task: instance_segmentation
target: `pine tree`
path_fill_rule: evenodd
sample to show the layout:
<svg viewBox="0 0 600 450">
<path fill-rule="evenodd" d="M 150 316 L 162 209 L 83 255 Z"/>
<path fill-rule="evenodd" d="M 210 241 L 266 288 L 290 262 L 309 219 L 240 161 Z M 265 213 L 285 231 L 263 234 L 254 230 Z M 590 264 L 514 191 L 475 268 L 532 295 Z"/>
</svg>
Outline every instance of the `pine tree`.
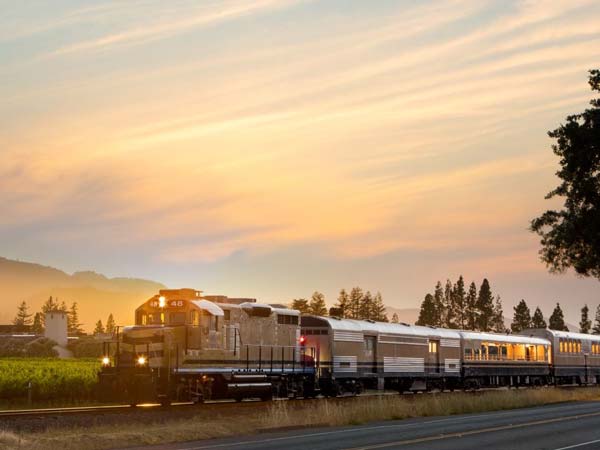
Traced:
<svg viewBox="0 0 600 450">
<path fill-rule="evenodd" d="M 112 312 L 108 317 L 106 324 L 105 331 L 108 334 L 112 334 L 116 331 L 116 327 L 115 323 Z M 100 320 L 99 323 L 101 324 Z"/>
<path fill-rule="evenodd" d="M 543 314 L 540 308 L 536 306 L 536 309 L 533 315 L 532 320 L 531 327 L 537 329 L 545 329 L 547 328 L 547 324 L 543 316 Z"/>
<path fill-rule="evenodd" d="M 399 318 L 397 313 L 394 313 L 392 316 L 391 323 L 395 323 L 395 324 L 399 323 Z"/>
<path fill-rule="evenodd" d="M 303 298 L 299 298 L 301 299 L 294 299 L 291 304 L 291 309 L 299 310 L 301 314 L 310 314 L 310 310 L 308 300 Z"/>
<path fill-rule="evenodd" d="M 363 297 L 363 290 L 359 287 L 353 287 L 350 293 L 349 300 L 349 306 L 346 318 L 358 319 L 360 314 L 360 309 Z"/>
<path fill-rule="evenodd" d="M 374 304 L 373 297 L 370 291 L 367 291 L 364 295 L 360 304 L 359 310 L 358 319 L 363 320 L 373 320 L 373 316 Z"/>
<path fill-rule="evenodd" d="M 82 333 L 81 323 L 79 322 L 78 313 L 78 307 L 77 302 L 73 302 L 67 316 L 68 320 L 68 333 L 73 335 L 77 335 Z"/>
<path fill-rule="evenodd" d="M 315 291 L 313 294 L 309 303 L 310 314 L 318 316 L 327 316 L 327 309 L 324 296 L 322 293 Z"/>
<path fill-rule="evenodd" d="M 41 310 L 42 314 L 41 315 L 41 320 L 42 326 L 44 329 L 45 325 L 45 317 L 46 313 L 54 311 L 58 311 L 59 307 L 57 299 L 55 300 L 51 295 L 48 300 L 46 300 L 42 306 Z"/>
<path fill-rule="evenodd" d="M 484 279 L 480 288 L 477 303 L 477 312 L 478 316 L 477 321 L 477 328 L 481 331 L 491 331 L 491 327 L 494 310 L 494 300 L 488 280 Z"/>
<path fill-rule="evenodd" d="M 511 324 L 511 330 L 516 333 L 520 332 L 530 327 L 532 322 L 530 310 L 523 298 L 514 309 L 514 313 L 513 320 Z"/>
<path fill-rule="evenodd" d="M 504 319 L 503 310 L 501 299 L 499 295 L 496 298 L 494 308 L 492 324 L 492 331 L 498 333 L 502 333 L 506 332 L 506 327 L 504 323 Z"/>
<path fill-rule="evenodd" d="M 553 330 L 564 331 L 569 331 L 564 321 L 564 315 L 559 303 L 557 302 L 556 306 L 552 314 L 549 319 L 549 329 Z"/>
<path fill-rule="evenodd" d="M 434 299 L 436 316 L 435 317 L 435 327 L 444 327 L 446 324 L 446 314 L 444 304 L 444 293 L 441 282 L 439 280 L 436 284 L 434 292 Z"/>
<path fill-rule="evenodd" d="M 435 306 L 435 299 L 431 294 L 427 294 L 422 302 L 420 311 L 418 319 L 415 323 L 415 325 L 426 326 L 435 326 L 436 315 Z"/>
<path fill-rule="evenodd" d="M 387 312 L 381 293 L 377 292 L 373 300 L 373 320 L 381 322 L 388 322 Z"/>
<path fill-rule="evenodd" d="M 37 334 L 35 335 L 40 335 L 44 333 L 44 329 L 42 319 L 42 314 L 38 312 L 34 316 L 33 324 L 31 329 L 32 333 Z"/>
<path fill-rule="evenodd" d="M 456 327 L 460 329 L 465 329 L 466 325 L 466 296 L 464 279 L 462 275 L 460 275 L 458 280 L 453 288 L 453 303 L 455 310 L 456 317 L 455 320 Z"/>
<path fill-rule="evenodd" d="M 341 289 L 339 294 L 338 297 L 335 307 L 336 308 L 340 309 L 342 312 L 341 316 L 344 318 L 348 317 L 348 312 L 350 305 L 350 300 L 347 292 L 345 289 Z"/>
<path fill-rule="evenodd" d="M 444 290 L 444 307 L 446 315 L 446 320 L 445 327 L 450 328 L 456 328 L 456 323 L 455 325 L 456 317 L 456 311 L 454 302 L 453 287 L 451 281 L 447 280 Z"/>
<path fill-rule="evenodd" d="M 586 303 L 583 308 L 581 310 L 581 320 L 579 324 L 580 328 L 580 333 L 588 334 L 590 331 L 592 324 L 591 320 L 589 318 L 589 308 Z"/>
<path fill-rule="evenodd" d="M 474 282 L 472 282 L 469 287 L 469 290 L 466 297 L 466 328 L 469 330 L 477 330 L 477 290 L 476 286 Z"/>
<path fill-rule="evenodd" d="M 596 309 L 595 319 L 594 324 L 592 331 L 593 334 L 598 335 L 600 334 L 600 305 L 598 305 Z"/>
<path fill-rule="evenodd" d="M 30 325 L 31 325 L 32 321 L 31 319 L 32 315 L 28 313 L 28 307 L 25 301 L 22 301 L 18 308 L 17 314 L 12 323 L 17 327 L 21 329 Z"/>
<path fill-rule="evenodd" d="M 66 301 L 62 301 L 59 307 L 58 306 L 58 311 L 65 313 L 68 313 L 68 308 L 66 303 L 64 302 Z"/>
<path fill-rule="evenodd" d="M 104 334 L 105 332 L 105 330 L 101 320 L 98 320 L 95 326 L 94 333 L 95 334 Z"/>
</svg>

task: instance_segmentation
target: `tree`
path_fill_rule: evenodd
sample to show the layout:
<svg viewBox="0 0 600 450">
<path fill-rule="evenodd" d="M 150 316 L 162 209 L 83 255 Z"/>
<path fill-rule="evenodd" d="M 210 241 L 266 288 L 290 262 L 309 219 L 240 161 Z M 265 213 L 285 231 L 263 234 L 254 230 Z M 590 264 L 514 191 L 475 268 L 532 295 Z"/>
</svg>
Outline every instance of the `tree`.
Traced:
<svg viewBox="0 0 600 450">
<path fill-rule="evenodd" d="M 83 331 L 81 327 L 81 323 L 79 322 L 78 313 L 78 307 L 77 302 L 73 302 L 67 316 L 68 320 L 67 322 L 68 326 L 68 333 L 74 335 L 81 334 Z"/>
<path fill-rule="evenodd" d="M 358 319 L 360 314 L 360 309 L 363 298 L 363 290 L 359 287 L 353 287 L 350 293 L 349 300 L 349 305 L 348 312 L 346 317 L 349 318 Z"/>
<path fill-rule="evenodd" d="M 471 282 L 466 298 L 466 306 L 465 310 L 466 322 L 466 329 L 471 330 L 477 330 L 477 289 L 475 283 Z"/>
<path fill-rule="evenodd" d="M 435 326 L 436 315 L 435 306 L 435 301 L 434 297 L 430 294 L 426 294 L 421 306 L 418 319 L 415 323 L 415 325 L 428 326 Z"/>
<path fill-rule="evenodd" d="M 596 309 L 594 325 L 592 331 L 593 334 L 598 335 L 600 334 L 600 305 L 598 305 Z"/>
<path fill-rule="evenodd" d="M 112 334 L 116 331 L 116 327 L 112 312 L 110 313 L 107 319 L 105 330 L 106 333 L 108 334 Z"/>
<path fill-rule="evenodd" d="M 301 314 L 310 314 L 310 309 L 308 300 L 303 298 L 299 298 L 301 299 L 294 299 L 291 304 L 291 308 L 300 311 Z"/>
<path fill-rule="evenodd" d="M 453 287 L 451 282 L 448 278 L 444 290 L 444 308 L 446 315 L 446 321 L 445 326 L 448 328 L 456 328 L 456 311 L 454 302 Z"/>
<path fill-rule="evenodd" d="M 455 319 L 455 325 L 460 329 L 465 329 L 466 325 L 466 298 L 465 285 L 464 280 L 462 275 L 460 275 L 459 278 L 453 288 L 453 303 L 455 311 L 456 318 Z"/>
<path fill-rule="evenodd" d="M 40 335 L 44 333 L 44 328 L 42 318 L 42 314 L 38 312 L 34 316 L 33 324 L 31 329 L 32 333 L 37 334 L 35 335 Z"/>
<path fill-rule="evenodd" d="M 491 325 L 492 331 L 498 333 L 502 333 L 506 332 L 506 328 L 504 322 L 504 317 L 502 304 L 500 296 L 496 296 L 494 307 L 493 316 Z"/>
<path fill-rule="evenodd" d="M 536 309 L 533 315 L 531 325 L 532 328 L 541 329 L 545 329 L 547 328 L 547 324 L 543 316 L 543 314 L 540 308 L 536 306 Z"/>
<path fill-rule="evenodd" d="M 373 311 L 372 319 L 376 321 L 383 322 L 388 322 L 387 312 L 381 293 L 377 292 L 373 299 Z"/>
<path fill-rule="evenodd" d="M 324 296 L 322 293 L 315 291 L 313 294 L 309 303 L 309 308 L 310 314 L 320 316 L 327 316 L 327 309 Z M 108 322 L 107 325 L 108 328 Z"/>
<path fill-rule="evenodd" d="M 557 303 L 555 308 L 552 314 L 549 319 L 549 329 L 553 330 L 564 331 L 569 331 L 565 324 L 564 319 L 564 315 L 559 303 Z"/>
<path fill-rule="evenodd" d="M 446 316 L 444 306 L 444 293 L 441 282 L 439 280 L 435 286 L 434 295 L 434 301 L 436 314 L 435 321 L 434 325 L 437 327 L 441 327 L 445 326 L 446 322 Z"/>
<path fill-rule="evenodd" d="M 57 311 L 59 309 L 58 300 L 58 299 L 55 300 L 51 295 L 44 303 L 42 306 L 41 311 L 42 312 L 41 317 L 42 327 L 45 327 L 45 317 L 46 313 L 53 311 Z"/>
<path fill-rule="evenodd" d="M 599 180 L 600 164 L 600 99 L 594 99 L 589 103 L 593 106 L 580 114 L 567 116 L 565 124 L 547 134 L 557 142 L 551 147 L 555 154 L 560 157 L 561 168 L 556 174 L 561 180 L 560 185 L 546 195 L 546 199 L 557 197 L 564 197 L 564 205 L 562 210 L 548 210 L 539 217 L 532 220 L 530 229 L 541 237 L 541 245 L 540 256 L 552 272 L 563 272 L 571 267 L 581 276 L 591 276 L 600 279 L 600 193 L 600 184 Z M 592 90 L 600 92 L 600 70 L 590 70 L 589 82 Z"/>
<path fill-rule="evenodd" d="M 101 320 L 98 320 L 96 323 L 95 328 L 93 333 L 96 335 L 99 334 L 104 334 L 105 332 L 105 330 Z"/>
<path fill-rule="evenodd" d="M 31 325 L 32 321 L 31 319 L 32 315 L 28 313 L 28 307 L 25 301 L 22 301 L 18 308 L 17 313 L 12 323 L 17 327 L 22 328 L 28 327 L 27 326 Z"/>
<path fill-rule="evenodd" d="M 477 328 L 481 331 L 491 331 L 491 328 L 494 310 L 494 300 L 488 280 L 484 279 L 480 288 L 477 303 L 477 311 L 478 315 L 477 322 Z"/>
<path fill-rule="evenodd" d="M 59 312 L 68 313 L 68 308 L 66 303 L 64 302 L 66 301 L 62 301 L 60 305 L 57 309 Z"/>
<path fill-rule="evenodd" d="M 581 320 L 579 324 L 580 328 L 580 333 L 588 334 L 590 331 L 592 324 L 591 320 L 589 318 L 589 308 L 586 303 L 583 308 L 581 310 Z"/>
<path fill-rule="evenodd" d="M 349 305 L 350 301 L 348 294 L 345 289 L 341 289 L 336 303 L 335 308 L 337 308 L 342 311 L 341 317 L 346 318 L 344 317 L 348 317 L 347 315 L 349 310 L 350 304 Z"/>
<path fill-rule="evenodd" d="M 363 296 L 362 300 L 359 307 L 358 319 L 365 320 L 373 320 L 374 301 L 371 292 L 367 291 Z"/>
<path fill-rule="evenodd" d="M 399 323 L 399 318 L 397 313 L 393 313 L 391 321 L 391 323 L 395 323 L 395 324 Z"/>
<path fill-rule="evenodd" d="M 514 313 L 513 320 L 511 324 L 511 330 L 516 333 L 520 332 L 530 327 L 532 322 L 530 310 L 523 298 L 514 309 Z"/>
</svg>

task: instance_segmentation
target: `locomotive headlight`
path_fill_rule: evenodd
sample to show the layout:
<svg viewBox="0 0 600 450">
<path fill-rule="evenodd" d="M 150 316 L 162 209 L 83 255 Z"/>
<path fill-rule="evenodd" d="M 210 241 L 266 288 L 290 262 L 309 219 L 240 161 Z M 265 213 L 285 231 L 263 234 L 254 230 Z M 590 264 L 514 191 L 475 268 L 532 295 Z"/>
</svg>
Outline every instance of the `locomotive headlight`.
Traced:
<svg viewBox="0 0 600 450">
<path fill-rule="evenodd" d="M 108 356 L 104 356 L 102 359 L 102 365 L 105 366 L 109 366 L 110 364 L 110 358 Z"/>
<path fill-rule="evenodd" d="M 139 366 L 143 366 L 145 365 L 147 361 L 145 356 L 139 356 L 137 360 L 137 362 Z"/>
</svg>

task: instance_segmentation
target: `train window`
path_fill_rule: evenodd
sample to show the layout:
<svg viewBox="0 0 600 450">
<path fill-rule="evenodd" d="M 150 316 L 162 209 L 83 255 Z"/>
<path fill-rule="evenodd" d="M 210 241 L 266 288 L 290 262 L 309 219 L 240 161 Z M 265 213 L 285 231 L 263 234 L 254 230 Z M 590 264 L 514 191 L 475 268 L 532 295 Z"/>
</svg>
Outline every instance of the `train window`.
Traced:
<svg viewBox="0 0 600 450">
<path fill-rule="evenodd" d="M 473 350 L 469 348 L 465 348 L 464 351 L 464 356 L 466 360 L 470 360 L 473 359 Z"/>
<path fill-rule="evenodd" d="M 429 352 L 432 353 L 438 353 L 438 342 L 436 341 L 430 341 L 429 344 Z"/>
<path fill-rule="evenodd" d="M 478 360 L 481 358 L 481 351 L 478 347 L 477 349 L 474 349 L 474 355 L 473 359 Z"/>
<path fill-rule="evenodd" d="M 561 353 L 564 352 L 564 344 L 563 339 L 559 339 L 559 350 Z"/>
<path fill-rule="evenodd" d="M 298 316 L 279 314 L 278 315 L 278 324 L 293 325 L 298 325 Z"/>
<path fill-rule="evenodd" d="M 227 321 L 231 320 L 231 311 L 226 309 L 224 311 L 223 309 L 224 315 L 224 320 Z"/>
<path fill-rule="evenodd" d="M 494 345 L 491 345 L 488 347 L 489 359 L 498 359 L 498 347 Z"/>
<path fill-rule="evenodd" d="M 507 359 L 508 353 L 508 351 L 507 346 L 504 345 L 500 347 L 500 355 L 502 359 Z"/>
</svg>

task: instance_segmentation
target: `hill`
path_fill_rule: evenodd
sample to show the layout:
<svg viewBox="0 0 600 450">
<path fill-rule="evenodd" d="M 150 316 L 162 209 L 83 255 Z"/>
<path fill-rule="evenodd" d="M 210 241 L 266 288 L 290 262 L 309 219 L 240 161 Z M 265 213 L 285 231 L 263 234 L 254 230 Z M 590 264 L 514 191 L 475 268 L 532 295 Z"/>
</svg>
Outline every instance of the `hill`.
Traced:
<svg viewBox="0 0 600 450">
<path fill-rule="evenodd" d="M 30 307 L 30 312 L 38 311 L 45 300 L 50 296 L 57 297 L 59 301 L 65 301 L 69 306 L 74 300 L 78 302 L 81 322 L 86 330 L 91 330 L 98 319 L 105 321 L 108 314 L 113 313 L 118 324 L 130 324 L 133 320 L 133 310 L 141 303 L 165 286 L 154 281 L 134 278 L 109 278 L 101 274 L 89 271 L 70 274 L 55 268 L 32 263 L 12 260 L 0 257 L 0 282 L 2 286 L 4 299 L 0 304 L 0 323 L 10 323 L 20 302 L 25 300 Z"/>
</svg>

